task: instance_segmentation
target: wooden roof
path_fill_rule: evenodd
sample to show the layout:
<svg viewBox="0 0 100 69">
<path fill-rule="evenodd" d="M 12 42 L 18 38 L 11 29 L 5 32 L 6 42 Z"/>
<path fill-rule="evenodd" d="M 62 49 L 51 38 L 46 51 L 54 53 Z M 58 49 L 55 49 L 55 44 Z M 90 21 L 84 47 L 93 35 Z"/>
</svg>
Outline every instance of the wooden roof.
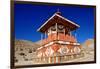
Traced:
<svg viewBox="0 0 100 69">
<path fill-rule="evenodd" d="M 53 25 L 57 23 L 57 24 L 61 24 L 70 29 L 70 31 L 71 31 L 75 30 L 80 27 L 79 25 L 67 19 L 56 13 L 46 21 L 37 31 L 43 32 L 43 33 L 49 28 Z"/>
</svg>

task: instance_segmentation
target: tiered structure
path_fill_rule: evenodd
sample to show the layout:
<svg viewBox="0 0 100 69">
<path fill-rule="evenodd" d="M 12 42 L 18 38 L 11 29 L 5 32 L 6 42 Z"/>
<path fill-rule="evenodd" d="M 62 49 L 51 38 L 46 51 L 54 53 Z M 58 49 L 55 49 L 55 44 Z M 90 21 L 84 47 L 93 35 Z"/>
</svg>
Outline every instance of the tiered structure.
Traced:
<svg viewBox="0 0 100 69">
<path fill-rule="evenodd" d="M 61 12 L 57 11 L 54 15 L 47 20 L 38 30 L 40 32 L 45 33 L 45 38 L 44 40 L 42 35 L 41 38 L 41 45 L 42 45 L 41 47 L 37 49 L 37 54 L 40 59 L 40 61 L 45 61 L 49 63 L 60 63 L 62 61 L 61 57 L 63 57 L 67 58 L 67 56 L 72 55 L 80 54 L 81 50 L 81 46 L 80 45 L 77 41 L 77 40 L 73 35 L 72 37 L 71 31 L 73 31 L 80 27 L 80 26 L 71 21 L 67 19 L 62 16 L 61 17 Z"/>
</svg>

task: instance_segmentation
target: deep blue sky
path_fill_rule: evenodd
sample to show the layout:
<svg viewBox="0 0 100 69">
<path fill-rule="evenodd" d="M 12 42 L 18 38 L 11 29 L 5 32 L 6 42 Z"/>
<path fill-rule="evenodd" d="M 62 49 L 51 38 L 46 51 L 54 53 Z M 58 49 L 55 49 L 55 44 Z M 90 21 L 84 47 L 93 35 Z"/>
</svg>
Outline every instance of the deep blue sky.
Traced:
<svg viewBox="0 0 100 69">
<path fill-rule="evenodd" d="M 38 30 L 37 29 L 50 17 L 56 12 L 58 8 L 59 8 L 59 9 L 62 14 L 62 16 L 63 16 L 68 19 L 71 20 L 76 23 L 80 25 L 80 27 L 81 28 L 77 29 L 76 33 L 77 31 L 77 38 L 78 42 L 82 42 L 81 43 L 88 39 L 93 38 L 94 38 L 94 17 L 95 19 L 94 12 L 94 8 L 90 7 L 81 7 L 73 6 L 75 7 L 71 6 L 55 6 L 39 5 L 23 4 L 15 4 L 14 9 L 14 15 L 15 31 L 15 38 L 18 39 L 30 40 L 34 42 L 39 40 L 41 39 L 40 36 L 41 33 L 36 31 Z"/>
</svg>

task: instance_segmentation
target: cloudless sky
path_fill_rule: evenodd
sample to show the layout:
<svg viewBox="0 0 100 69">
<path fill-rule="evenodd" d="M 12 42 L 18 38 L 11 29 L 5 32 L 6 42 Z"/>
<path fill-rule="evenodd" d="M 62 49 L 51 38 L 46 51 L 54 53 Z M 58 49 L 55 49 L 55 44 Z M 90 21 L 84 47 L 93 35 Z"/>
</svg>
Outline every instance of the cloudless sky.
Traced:
<svg viewBox="0 0 100 69">
<path fill-rule="evenodd" d="M 85 7 L 71 6 L 65 5 L 67 6 L 59 6 L 49 5 L 51 6 L 47 5 L 40 5 L 24 4 L 16 4 L 15 2 L 14 9 L 14 15 L 15 31 L 15 37 L 16 39 L 20 39 L 29 40 L 35 42 L 41 39 L 41 32 L 37 32 L 37 29 L 49 18 L 56 12 L 57 12 L 58 7 L 59 8 L 59 12 L 60 10 L 62 16 L 78 24 L 79 26 L 80 24 L 80 28 L 79 28 L 76 30 L 77 36 L 76 35 L 78 42 L 82 43 L 86 40 L 89 39 L 94 38 L 94 18 L 95 20 L 94 12 L 94 8 L 90 7 Z M 75 33 L 73 30 L 73 34 Z"/>
</svg>

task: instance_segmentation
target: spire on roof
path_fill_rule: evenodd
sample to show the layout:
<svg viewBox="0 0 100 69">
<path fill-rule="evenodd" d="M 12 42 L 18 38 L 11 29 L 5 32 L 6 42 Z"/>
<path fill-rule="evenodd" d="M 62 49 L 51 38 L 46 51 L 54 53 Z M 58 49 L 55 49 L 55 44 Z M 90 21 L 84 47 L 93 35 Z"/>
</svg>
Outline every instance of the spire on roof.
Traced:
<svg viewBox="0 0 100 69">
<path fill-rule="evenodd" d="M 58 7 L 57 12 L 59 12 L 59 8 Z"/>
<path fill-rule="evenodd" d="M 58 8 L 56 13 L 59 15 L 61 15 L 61 12 L 59 10 L 59 8 Z"/>
</svg>

